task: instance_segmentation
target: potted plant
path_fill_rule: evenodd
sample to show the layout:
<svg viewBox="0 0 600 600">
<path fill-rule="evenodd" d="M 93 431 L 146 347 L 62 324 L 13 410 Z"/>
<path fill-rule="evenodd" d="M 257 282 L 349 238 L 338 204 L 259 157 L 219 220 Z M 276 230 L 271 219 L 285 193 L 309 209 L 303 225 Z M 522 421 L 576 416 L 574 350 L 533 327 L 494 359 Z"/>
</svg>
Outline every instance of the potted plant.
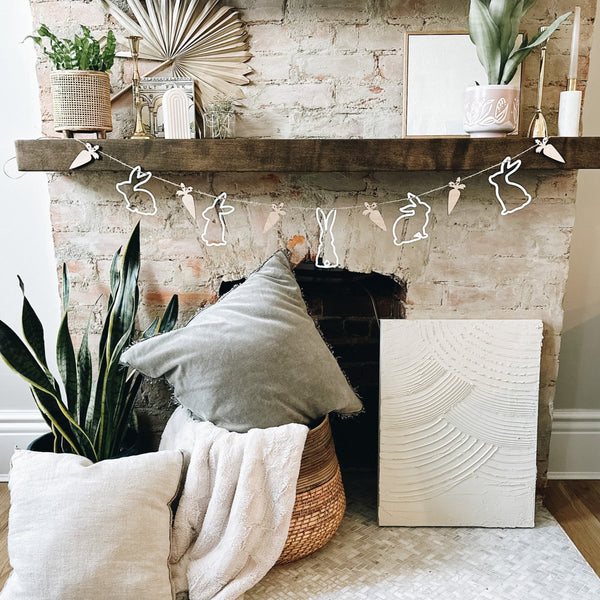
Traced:
<svg viewBox="0 0 600 600">
<path fill-rule="evenodd" d="M 112 131 L 109 72 L 114 62 L 116 47 L 116 40 L 113 32 L 109 30 L 103 49 L 97 40 L 93 38 L 89 29 L 81 24 L 82 36 L 75 35 L 73 39 L 60 39 L 49 30 L 47 26 L 42 24 L 34 35 L 30 36 L 42 49 L 51 62 L 55 69 L 51 74 L 51 84 L 53 101 L 55 130 L 62 133 L 67 137 L 72 137 L 74 132 L 95 132 L 101 138 L 106 138 L 106 132 Z"/>
<path fill-rule="evenodd" d="M 467 88 L 465 98 L 464 128 L 473 137 L 502 137 L 514 130 L 517 126 L 519 110 L 519 89 L 510 85 L 519 66 L 535 47 L 543 43 L 571 13 L 564 13 L 550 25 L 531 39 L 525 34 L 521 43 L 517 46 L 517 39 L 521 20 L 536 0 L 471 0 L 469 16 L 469 35 L 476 48 L 477 55 L 487 74 L 488 85 L 477 85 Z"/>
<path fill-rule="evenodd" d="M 62 298 L 63 314 L 56 339 L 56 351 L 60 380 L 56 379 L 49 369 L 46 357 L 43 326 L 26 297 L 23 282 L 19 279 L 23 297 L 22 324 L 24 341 L 7 325 L 0 320 L 0 355 L 9 367 L 29 383 L 36 404 L 52 432 L 54 451 L 75 453 L 86 457 L 94 462 L 116 456 L 123 450 L 125 438 L 132 426 L 134 400 L 142 381 L 142 375 L 130 371 L 120 363 L 121 353 L 132 343 L 139 298 L 138 277 L 140 264 L 139 223 L 135 228 L 122 255 L 120 249 L 115 253 L 110 270 L 110 294 L 99 343 L 95 373 L 92 367 L 93 360 L 88 343 L 89 319 L 76 356 L 68 325 L 68 310 L 70 286 L 68 268 L 63 264 Z M 145 337 L 171 330 L 177 318 L 178 308 L 178 296 L 173 296 L 161 319 L 156 319 L 144 333 Z"/>
</svg>

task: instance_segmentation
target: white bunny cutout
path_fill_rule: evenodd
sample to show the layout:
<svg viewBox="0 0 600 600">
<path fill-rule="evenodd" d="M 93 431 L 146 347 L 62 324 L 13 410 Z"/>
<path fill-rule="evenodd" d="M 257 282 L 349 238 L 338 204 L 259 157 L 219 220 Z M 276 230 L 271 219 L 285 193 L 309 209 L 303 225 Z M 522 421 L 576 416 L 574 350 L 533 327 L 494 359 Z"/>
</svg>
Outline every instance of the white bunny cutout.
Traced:
<svg viewBox="0 0 600 600">
<path fill-rule="evenodd" d="M 505 215 L 513 213 L 522 209 L 531 202 L 532 197 L 523 186 L 510 180 L 510 178 L 521 166 L 521 160 L 518 159 L 513 162 L 510 156 L 507 156 L 502 162 L 500 166 L 500 170 L 489 176 L 487 181 L 494 187 L 496 196 L 502 208 L 501 215 Z M 507 209 L 504 201 L 500 192 L 499 185 L 494 179 L 504 176 L 504 182 L 509 186 L 517 188 L 524 194 L 525 200 L 523 203 L 510 210 Z"/>
<path fill-rule="evenodd" d="M 124 198 L 126 202 L 126 208 L 131 212 L 147 216 L 155 215 L 157 211 L 156 199 L 151 192 L 141 187 L 152 178 L 152 172 L 143 172 L 140 166 L 136 166 L 131 171 L 128 180 L 116 184 L 116 189 Z"/>
<path fill-rule="evenodd" d="M 232 213 L 235 207 L 225 204 L 227 197 L 227 193 L 221 193 L 214 201 L 212 205 L 207 208 L 203 211 L 202 216 L 206 223 L 201 238 L 207 246 L 223 246 L 227 244 L 225 237 L 225 222 L 222 216 Z"/>
<path fill-rule="evenodd" d="M 335 241 L 333 232 L 333 228 L 336 218 L 338 212 L 334 209 L 329 211 L 327 216 L 321 208 L 316 208 L 316 216 L 320 230 L 319 235 L 319 244 L 317 253 L 317 257 L 315 261 L 315 266 L 319 268 L 335 268 L 339 266 L 339 260 L 335 246 Z"/>
<path fill-rule="evenodd" d="M 399 246 L 415 242 L 429 237 L 426 229 L 429 223 L 429 216 L 431 211 L 431 207 L 417 196 L 411 193 L 407 193 L 409 203 L 399 209 L 402 215 L 398 217 L 394 223 L 393 227 L 394 245 Z M 410 217 L 421 218 L 419 230 L 413 234 L 412 238 L 408 239 L 402 239 L 398 232 L 399 227 L 403 220 Z"/>
</svg>

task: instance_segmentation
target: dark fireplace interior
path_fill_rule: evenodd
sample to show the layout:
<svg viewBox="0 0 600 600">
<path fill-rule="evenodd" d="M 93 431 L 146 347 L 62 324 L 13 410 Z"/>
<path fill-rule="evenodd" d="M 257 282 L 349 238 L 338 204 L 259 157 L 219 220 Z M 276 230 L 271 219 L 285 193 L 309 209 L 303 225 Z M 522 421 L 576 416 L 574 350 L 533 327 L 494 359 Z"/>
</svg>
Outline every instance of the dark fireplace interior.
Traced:
<svg viewBox="0 0 600 600">
<path fill-rule="evenodd" d="M 358 416 L 346 418 L 332 415 L 331 421 L 339 462 L 343 469 L 375 470 L 377 466 L 378 446 L 379 380 L 379 319 L 404 318 L 404 303 L 406 296 L 406 286 L 391 277 L 375 273 L 356 273 L 341 269 L 317 269 L 313 263 L 302 263 L 294 270 L 310 314 L 314 319 L 348 379 L 364 404 L 364 412 Z M 223 282 L 219 291 L 220 296 L 240 282 Z"/>
</svg>

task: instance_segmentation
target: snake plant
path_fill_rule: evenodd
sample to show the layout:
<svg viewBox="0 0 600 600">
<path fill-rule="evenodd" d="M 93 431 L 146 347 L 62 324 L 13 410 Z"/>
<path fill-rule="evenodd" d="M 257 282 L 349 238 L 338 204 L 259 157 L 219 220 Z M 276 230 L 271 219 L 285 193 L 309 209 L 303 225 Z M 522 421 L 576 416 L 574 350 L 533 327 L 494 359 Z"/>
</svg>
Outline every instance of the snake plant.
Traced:
<svg viewBox="0 0 600 600">
<path fill-rule="evenodd" d="M 90 317 L 76 355 L 69 328 L 68 317 L 70 282 L 67 266 L 63 265 L 62 297 L 63 313 L 56 340 L 56 354 L 60 380 L 54 377 L 48 368 L 43 327 L 40 320 L 25 294 L 25 288 L 20 277 L 19 282 L 23 295 L 22 318 L 23 339 L 6 324 L 0 320 L 0 354 L 7 365 L 29 383 L 36 405 L 54 434 L 54 451 L 75 453 L 86 457 L 94 462 L 113 457 L 121 450 L 124 438 L 132 422 L 134 401 L 143 377 L 120 364 L 121 353 L 133 342 L 135 322 L 139 300 L 138 278 L 140 265 L 139 223 L 134 229 L 122 255 L 120 249 L 115 253 L 110 270 L 110 293 L 98 348 L 95 378 L 92 367 L 93 360 L 88 343 Z M 156 319 L 144 333 L 144 337 L 171 330 L 176 322 L 178 310 L 178 296 L 173 296 L 161 319 Z"/>
<path fill-rule="evenodd" d="M 478 58 L 486 72 L 489 84 L 509 84 L 513 78 L 519 66 L 535 47 L 543 43 L 571 13 L 565 13 L 558 18 L 549 26 L 537 34 L 530 40 L 525 33 L 520 45 L 515 47 L 521 20 L 527 11 L 534 5 L 536 0 L 470 0 L 469 27 L 470 38 L 476 47 Z"/>
</svg>

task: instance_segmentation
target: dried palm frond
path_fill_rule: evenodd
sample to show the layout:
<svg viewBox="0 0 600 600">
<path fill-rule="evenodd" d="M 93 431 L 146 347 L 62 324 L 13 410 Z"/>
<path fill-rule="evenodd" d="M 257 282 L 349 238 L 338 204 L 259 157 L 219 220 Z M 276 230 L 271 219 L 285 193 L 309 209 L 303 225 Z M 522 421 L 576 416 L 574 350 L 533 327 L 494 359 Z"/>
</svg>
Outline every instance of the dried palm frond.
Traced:
<svg viewBox="0 0 600 600">
<path fill-rule="evenodd" d="M 107 9 L 131 35 L 141 36 L 140 58 L 161 61 L 159 65 L 146 75 L 154 74 L 166 68 L 170 68 L 174 76 L 194 79 L 200 92 L 197 96 L 199 109 L 221 97 L 236 99 L 245 97 L 239 86 L 246 85 L 250 81 L 244 76 L 253 70 L 245 64 L 251 57 L 248 47 L 246 27 L 235 8 L 220 6 L 220 0 L 147 0 L 143 3 L 139 0 L 126 0 L 135 19 L 131 17 L 110 0 L 101 0 Z"/>
</svg>

